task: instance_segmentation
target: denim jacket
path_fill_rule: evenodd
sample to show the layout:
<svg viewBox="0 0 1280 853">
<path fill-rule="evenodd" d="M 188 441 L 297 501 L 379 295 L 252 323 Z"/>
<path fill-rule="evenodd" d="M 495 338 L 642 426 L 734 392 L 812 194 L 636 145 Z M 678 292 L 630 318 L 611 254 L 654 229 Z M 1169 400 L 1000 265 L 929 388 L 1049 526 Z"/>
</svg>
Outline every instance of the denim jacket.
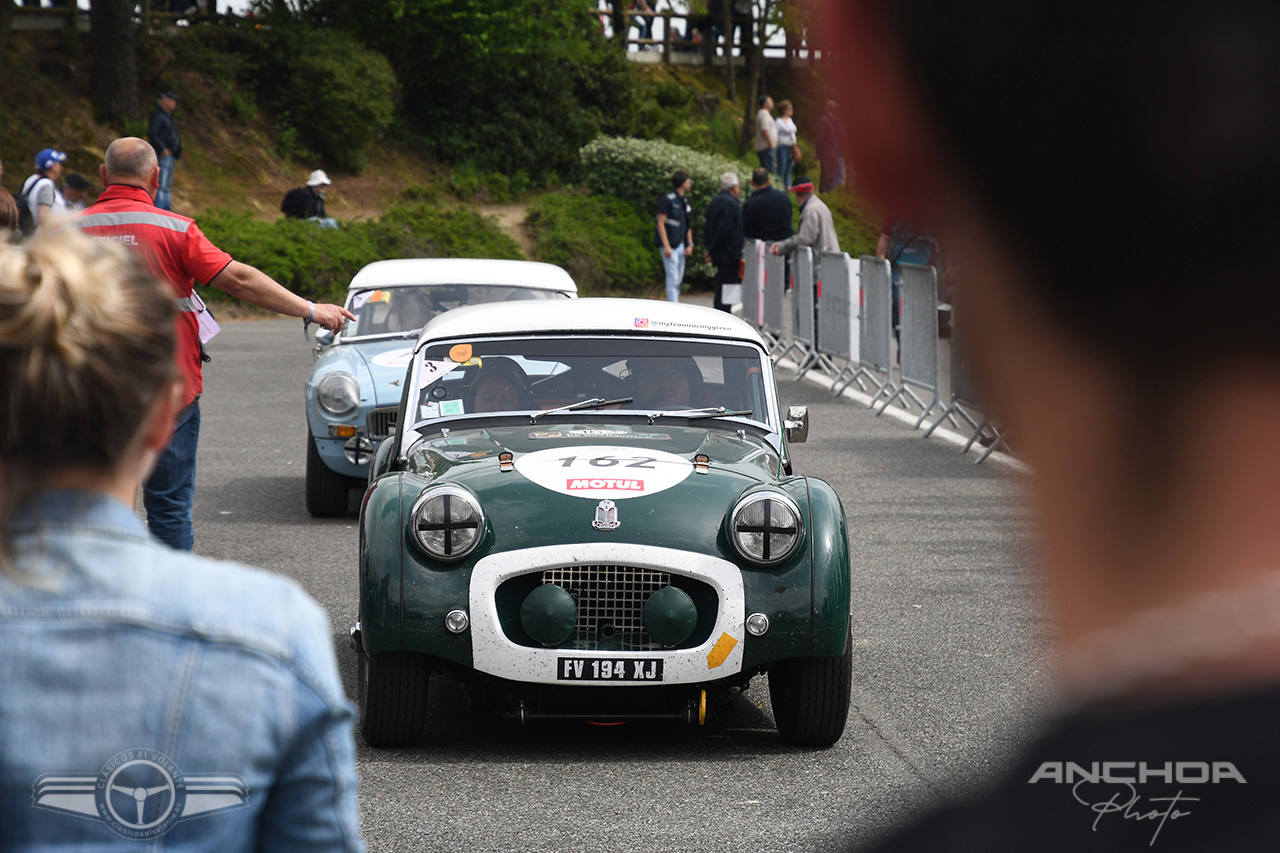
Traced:
<svg viewBox="0 0 1280 853">
<path fill-rule="evenodd" d="M 0 571 L 0 848 L 7 850 L 94 850 L 138 849 L 191 851 L 288 850 L 360 850 L 351 708 L 341 689 L 327 615 L 293 581 L 264 572 L 174 551 L 148 538 L 145 527 L 129 508 L 104 494 L 49 491 L 14 515 L 8 526 L 13 566 Z"/>
</svg>

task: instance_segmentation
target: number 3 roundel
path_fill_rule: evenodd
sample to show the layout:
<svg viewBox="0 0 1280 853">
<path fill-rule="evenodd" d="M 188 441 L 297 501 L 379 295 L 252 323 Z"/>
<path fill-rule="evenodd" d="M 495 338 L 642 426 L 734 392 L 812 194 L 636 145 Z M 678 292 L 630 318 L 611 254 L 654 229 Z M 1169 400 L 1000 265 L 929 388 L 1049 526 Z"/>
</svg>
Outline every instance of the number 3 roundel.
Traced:
<svg viewBox="0 0 1280 853">
<path fill-rule="evenodd" d="M 545 449 L 523 455 L 515 461 L 515 468 L 523 476 L 542 487 L 558 493 L 596 500 L 607 498 L 617 500 L 657 493 L 677 485 L 692 473 L 693 467 L 690 461 L 672 453 L 644 448 L 598 445 Z"/>
</svg>

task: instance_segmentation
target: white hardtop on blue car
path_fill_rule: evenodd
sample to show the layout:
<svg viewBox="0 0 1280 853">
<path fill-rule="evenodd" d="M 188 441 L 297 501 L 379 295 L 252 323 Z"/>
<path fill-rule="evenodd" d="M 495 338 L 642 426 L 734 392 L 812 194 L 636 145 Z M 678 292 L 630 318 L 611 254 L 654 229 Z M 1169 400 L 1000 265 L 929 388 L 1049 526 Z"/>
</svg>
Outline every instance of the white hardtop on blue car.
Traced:
<svg viewBox="0 0 1280 853">
<path fill-rule="evenodd" d="M 364 485 L 370 455 L 375 444 L 394 429 L 405 373 L 421 328 L 432 318 L 458 307 L 473 304 L 575 298 L 578 288 L 565 270 L 550 264 L 492 259 L 400 259 L 375 262 L 361 269 L 349 284 L 345 306 L 357 316 L 340 333 L 317 333 L 316 362 L 306 386 L 306 411 L 309 430 L 306 469 L 306 502 L 309 513 L 317 517 L 339 516 L 347 512 L 350 488 Z"/>
</svg>

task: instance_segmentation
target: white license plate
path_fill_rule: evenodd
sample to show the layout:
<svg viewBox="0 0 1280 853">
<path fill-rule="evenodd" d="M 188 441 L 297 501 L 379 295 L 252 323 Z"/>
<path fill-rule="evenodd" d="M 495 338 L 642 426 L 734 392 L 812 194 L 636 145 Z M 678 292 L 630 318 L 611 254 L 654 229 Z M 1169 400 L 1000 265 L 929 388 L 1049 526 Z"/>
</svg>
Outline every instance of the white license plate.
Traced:
<svg viewBox="0 0 1280 853">
<path fill-rule="evenodd" d="M 619 682 L 661 682 L 663 678 L 663 661 L 659 659 L 609 659 L 564 657 L 558 660 L 557 679 L 568 681 Z"/>
</svg>

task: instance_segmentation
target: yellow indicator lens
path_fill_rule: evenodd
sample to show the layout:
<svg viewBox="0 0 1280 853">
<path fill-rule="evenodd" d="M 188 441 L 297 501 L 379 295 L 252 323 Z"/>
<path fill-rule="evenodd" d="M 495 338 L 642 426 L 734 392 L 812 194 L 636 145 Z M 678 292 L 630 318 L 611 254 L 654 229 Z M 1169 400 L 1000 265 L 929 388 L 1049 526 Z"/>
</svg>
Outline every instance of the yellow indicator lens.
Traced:
<svg viewBox="0 0 1280 853">
<path fill-rule="evenodd" d="M 717 668 L 723 664 L 738 642 L 735 638 L 726 633 L 722 633 L 707 657 L 708 665 L 709 669 Z"/>
<path fill-rule="evenodd" d="M 335 429 L 336 436 L 342 438 L 348 438 L 354 436 L 356 433 L 356 427 L 349 425 L 337 425 Z"/>
</svg>

